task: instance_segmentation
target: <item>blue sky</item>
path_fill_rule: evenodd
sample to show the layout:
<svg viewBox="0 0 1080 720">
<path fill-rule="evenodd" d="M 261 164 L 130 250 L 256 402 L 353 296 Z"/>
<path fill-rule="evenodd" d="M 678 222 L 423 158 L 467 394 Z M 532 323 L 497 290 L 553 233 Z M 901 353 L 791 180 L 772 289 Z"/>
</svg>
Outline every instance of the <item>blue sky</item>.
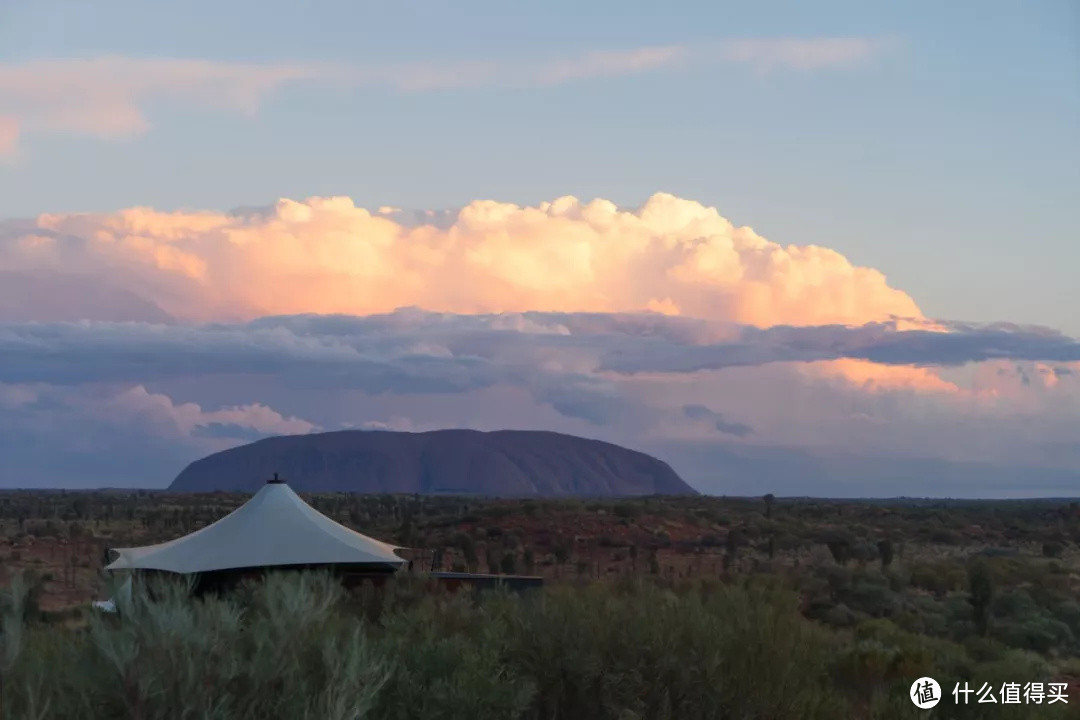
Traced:
<svg viewBox="0 0 1080 720">
<path fill-rule="evenodd" d="M 1080 8 L 1069 1 L 995 2 L 642 3 L 630 2 L 69 2 L 0 0 L 0 349 L 21 361 L 0 369 L 0 431 L 7 427 L 20 474 L 54 485 L 96 456 L 85 444 L 58 452 L 51 434 L 106 433 L 117 446 L 99 462 L 101 483 L 138 484 L 140 473 L 114 480 L 125 460 L 164 482 L 179 468 L 152 466 L 144 449 L 179 462 L 257 434 L 351 427 L 544 427 L 655 449 L 678 469 L 724 461 L 745 468 L 773 457 L 776 478 L 810 455 L 856 478 L 866 465 L 836 453 L 943 463 L 965 494 L 978 494 L 979 463 L 1015 462 L 991 492 L 1019 492 L 1008 484 L 1036 466 L 1054 495 L 1080 478 L 1080 367 L 1072 337 L 1080 336 L 1080 132 Z M 644 308 L 707 323 L 658 377 L 613 377 L 603 365 L 611 337 L 577 328 L 575 313 L 610 313 L 630 337 Z M 685 369 L 682 358 L 731 351 L 732 333 L 775 325 L 806 326 L 810 337 L 839 343 L 830 325 L 866 324 L 918 358 L 905 366 L 851 348 L 803 358 L 776 353 L 772 334 L 748 336 L 758 367 Z M 308 394 L 309 355 L 386 360 L 383 342 L 393 344 L 392 365 L 338 393 Z M 199 372 L 159 374 L 151 352 L 162 322 L 228 324 L 237 352 L 212 368 L 218 330 L 188 329 L 167 349 Z M 307 313 L 345 313 L 382 341 L 296 328 L 287 317 L 276 335 L 248 322 Z M 445 339 L 425 341 L 409 329 L 416 318 L 364 321 L 412 304 L 458 318 Z M 237 378 L 231 361 L 281 337 L 271 355 L 280 380 Z M 539 347 L 528 311 L 567 313 L 573 343 Z M 431 357 L 430 393 L 376 387 L 418 357 Z M 965 349 L 959 364 L 925 351 L 932 342 L 888 318 L 899 315 Z M 1036 324 L 1004 338 L 960 322 Z M 438 229 L 416 229 L 414 210 L 451 210 Z M 469 325 L 473 313 L 505 313 L 481 330 Z M 630 367 L 656 349 L 627 342 Z M 501 349 L 460 359 L 470 340 Z M 123 369 L 107 376 L 82 371 L 92 361 Z M 148 323 L 119 335 L 112 321 Z M 88 322 L 75 341 L 67 320 Z M 507 324 L 522 336 L 503 347 Z M 570 194 L 583 203 L 544 204 Z"/>
</svg>

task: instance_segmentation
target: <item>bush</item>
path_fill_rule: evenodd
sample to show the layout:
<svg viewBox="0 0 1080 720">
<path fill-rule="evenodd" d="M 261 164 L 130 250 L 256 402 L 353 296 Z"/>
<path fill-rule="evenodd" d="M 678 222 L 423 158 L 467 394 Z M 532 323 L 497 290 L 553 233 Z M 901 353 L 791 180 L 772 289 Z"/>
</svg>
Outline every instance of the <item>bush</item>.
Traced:
<svg viewBox="0 0 1080 720">
<path fill-rule="evenodd" d="M 1065 546 L 1059 542 L 1047 542 L 1042 545 L 1042 553 L 1044 557 L 1053 558 L 1060 558 L 1064 552 Z"/>
<path fill-rule="evenodd" d="M 431 595 L 416 583 L 388 583 L 380 612 L 369 614 L 363 601 L 350 603 L 329 577 L 296 573 L 271 576 L 224 599 L 191 599 L 185 585 L 154 585 L 155 600 L 139 585 L 128 600 L 119 595 L 120 616 L 95 616 L 83 632 L 48 626 L 29 627 L 19 662 L 5 664 L 4 716 L 23 718 L 251 718 L 520 719 L 577 718 L 829 718 L 851 716 L 842 696 L 835 692 L 824 666 L 837 647 L 831 635 L 800 616 L 796 596 L 775 589 L 698 584 L 669 589 L 629 579 L 613 587 L 555 588 L 521 598 L 502 593 Z M 5 623 L 4 641 L 14 636 Z"/>
</svg>

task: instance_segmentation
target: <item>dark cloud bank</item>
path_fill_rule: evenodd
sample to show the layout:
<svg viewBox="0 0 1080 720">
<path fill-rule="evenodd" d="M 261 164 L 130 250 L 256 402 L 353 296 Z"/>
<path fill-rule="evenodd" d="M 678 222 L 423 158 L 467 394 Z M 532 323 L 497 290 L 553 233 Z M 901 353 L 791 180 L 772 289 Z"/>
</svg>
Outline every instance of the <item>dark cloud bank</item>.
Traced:
<svg viewBox="0 0 1080 720">
<path fill-rule="evenodd" d="M 619 391 L 617 380 L 643 373 L 684 374 L 705 370 L 851 358 L 892 365 L 955 366 L 997 359 L 1047 362 L 1063 377 L 1070 371 L 1062 363 L 1080 361 L 1080 341 L 1042 327 L 946 323 L 947 332 L 897 329 L 895 322 L 845 326 L 749 328 L 653 314 L 537 313 L 464 316 L 411 309 L 367 317 L 306 315 L 263 318 L 246 323 L 193 325 L 175 324 L 148 307 L 129 322 L 22 322 L 12 317 L 0 323 L 0 384 L 58 387 L 193 380 L 203 376 L 263 376 L 300 392 L 357 390 L 370 394 L 422 395 L 463 393 L 499 385 L 521 386 L 562 415 L 601 427 L 642 409 Z M 626 442 L 662 457 L 699 489 L 710 493 L 855 496 L 944 495 L 965 496 L 1080 495 L 1080 471 L 1069 468 L 1009 467 L 906 457 L 827 456 L 799 449 L 734 442 L 756 437 L 755 427 L 698 402 L 680 406 L 684 417 L 719 432 L 715 442 Z M 0 406 L 0 451 L 8 457 L 0 468 L 0 487 L 27 486 L 163 485 L 185 463 L 201 454 L 192 442 L 180 444 L 81 425 L 56 412 L 56 439 L 86 438 L 62 452 L 52 445 L 48 429 L 28 427 L 13 408 Z M 251 431 L 210 427 L 197 430 L 195 440 L 228 435 L 242 441 L 259 435 Z"/>
</svg>

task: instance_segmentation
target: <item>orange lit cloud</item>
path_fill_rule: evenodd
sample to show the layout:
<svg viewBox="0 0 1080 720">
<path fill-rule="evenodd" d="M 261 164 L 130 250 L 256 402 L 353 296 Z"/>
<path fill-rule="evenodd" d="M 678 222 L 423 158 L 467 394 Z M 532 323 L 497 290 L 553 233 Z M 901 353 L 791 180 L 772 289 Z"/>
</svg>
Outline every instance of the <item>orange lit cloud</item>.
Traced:
<svg viewBox="0 0 1080 720">
<path fill-rule="evenodd" d="M 975 393 L 985 398 L 1008 401 L 1012 403 L 1035 403 L 1041 395 L 1055 395 L 1066 391 L 1061 387 L 1064 380 L 1080 377 L 1080 362 L 1051 363 L 1039 362 L 1020 362 L 1009 360 L 992 360 L 980 364 L 973 370 L 972 387 Z"/>
<path fill-rule="evenodd" d="M 141 207 L 104 215 L 43 215 L 32 226 L 0 240 L 0 270 L 28 273 L 43 271 L 91 274 L 145 298 L 179 319 L 212 320 L 294 313 L 370 314 L 413 305 L 444 312 L 588 311 L 611 312 L 646 310 L 757 325 L 859 324 L 900 316 L 921 322 L 922 314 L 910 296 L 889 286 L 879 270 L 855 266 L 837 252 L 818 246 L 779 245 L 725 219 L 715 209 L 659 192 L 636 210 L 625 210 L 604 199 L 583 202 L 567 196 L 531 208 L 487 200 L 467 204 L 448 227 L 407 224 L 400 213 L 371 213 L 344 197 L 280 200 L 273 208 L 261 213 L 163 212 Z"/>
<path fill-rule="evenodd" d="M 903 390 L 909 390 L 918 392 L 951 394 L 962 392 L 957 385 L 941 378 L 936 371 L 928 368 L 881 364 L 859 359 L 845 358 L 837 360 L 809 363 L 803 368 L 806 373 L 820 377 L 841 379 L 853 386 L 869 392 L 881 392 Z"/>
</svg>

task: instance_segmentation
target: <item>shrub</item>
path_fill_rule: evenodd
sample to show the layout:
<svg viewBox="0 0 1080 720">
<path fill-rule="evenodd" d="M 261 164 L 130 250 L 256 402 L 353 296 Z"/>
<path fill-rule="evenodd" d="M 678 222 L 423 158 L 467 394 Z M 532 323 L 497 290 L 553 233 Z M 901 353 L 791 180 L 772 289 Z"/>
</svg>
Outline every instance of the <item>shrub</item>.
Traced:
<svg viewBox="0 0 1080 720">
<path fill-rule="evenodd" d="M 419 582 L 390 582 L 383 591 L 382 609 L 370 615 L 363 602 L 350 601 L 327 575 L 275 574 L 226 598 L 192 599 L 184 585 L 160 584 L 136 586 L 129 599 L 117 594 L 120 616 L 94 616 L 86 630 L 73 631 L 56 626 L 33 626 L 25 637 L 18 663 L 5 663 L 4 717 L 26 718 L 218 718 L 439 719 L 658 718 L 829 718 L 850 716 L 850 711 L 824 668 L 837 646 L 828 632 L 800 616 L 795 595 L 770 588 L 685 583 L 674 590 L 628 578 L 614 587 L 554 588 L 520 598 L 503 593 L 432 595 Z M 11 626 L 5 622 L 5 649 L 14 647 Z"/>
<path fill-rule="evenodd" d="M 1059 542 L 1047 542 L 1042 545 L 1042 553 L 1044 557 L 1053 558 L 1060 558 L 1064 552 L 1065 546 Z"/>
</svg>

